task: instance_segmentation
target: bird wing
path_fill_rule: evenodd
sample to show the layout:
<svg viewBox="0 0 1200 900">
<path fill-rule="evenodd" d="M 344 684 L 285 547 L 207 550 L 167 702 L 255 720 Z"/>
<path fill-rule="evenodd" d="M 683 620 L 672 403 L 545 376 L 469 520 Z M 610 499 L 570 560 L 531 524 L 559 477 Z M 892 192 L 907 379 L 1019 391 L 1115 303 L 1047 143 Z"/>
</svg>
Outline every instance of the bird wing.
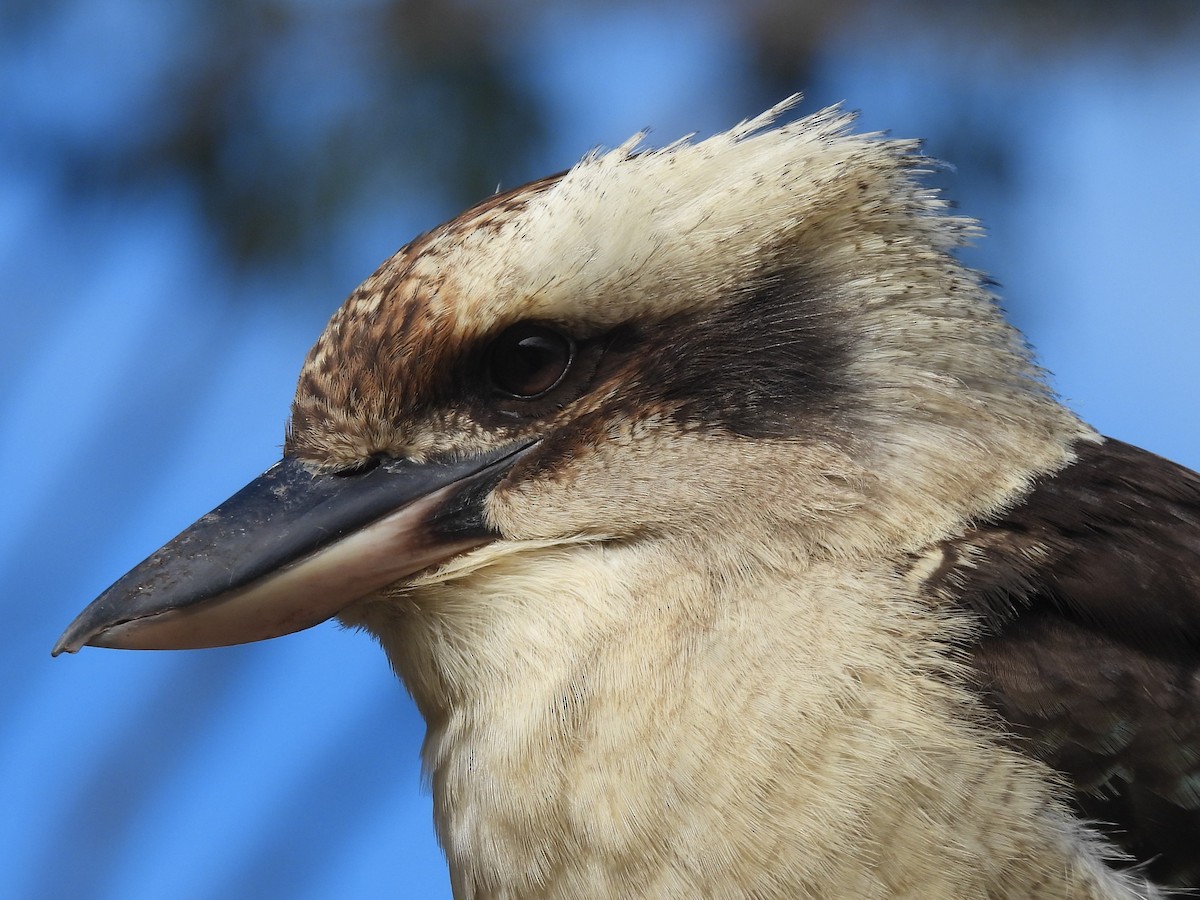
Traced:
<svg viewBox="0 0 1200 900">
<path fill-rule="evenodd" d="M 1200 884 L 1200 475 L 1138 448 L 1112 440 L 1079 446 L 1077 462 L 1037 482 L 1023 502 L 943 544 L 944 562 L 926 583 L 934 594 L 973 610 L 984 626 L 969 652 L 985 699 L 1004 718 L 1016 740 L 1070 779 L 1079 809 L 1137 860 L 1150 860 L 1148 874 L 1170 884 Z"/>
</svg>

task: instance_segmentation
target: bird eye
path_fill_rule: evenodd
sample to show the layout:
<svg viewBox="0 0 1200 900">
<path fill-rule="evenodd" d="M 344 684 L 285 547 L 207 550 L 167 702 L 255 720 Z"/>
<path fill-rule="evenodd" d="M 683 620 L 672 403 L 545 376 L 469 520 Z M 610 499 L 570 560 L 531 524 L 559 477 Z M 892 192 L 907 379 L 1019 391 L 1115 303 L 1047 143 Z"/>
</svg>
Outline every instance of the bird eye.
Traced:
<svg viewBox="0 0 1200 900">
<path fill-rule="evenodd" d="M 513 325 L 500 334 L 490 347 L 487 368 L 492 384 L 499 390 L 518 399 L 532 399 L 547 393 L 563 380 L 575 356 L 575 345 L 572 339 L 546 326 L 536 323 L 526 322 Z"/>
</svg>

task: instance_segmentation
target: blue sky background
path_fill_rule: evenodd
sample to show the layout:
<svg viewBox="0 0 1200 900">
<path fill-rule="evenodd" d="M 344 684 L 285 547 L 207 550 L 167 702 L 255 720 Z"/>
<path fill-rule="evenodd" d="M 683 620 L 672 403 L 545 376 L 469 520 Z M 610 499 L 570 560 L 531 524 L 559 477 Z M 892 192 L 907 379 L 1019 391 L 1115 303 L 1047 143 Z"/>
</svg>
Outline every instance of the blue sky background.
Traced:
<svg viewBox="0 0 1200 900">
<path fill-rule="evenodd" d="M 154 123 L 148 98 L 171 87 L 162 72 L 199 47 L 195 6 L 116 0 L 66 3 L 20 41 L 0 39 L 0 280 L 4 353 L 0 368 L 0 580 L 7 639 L 0 665 L 0 852 L 6 897 L 449 897 L 449 888 L 417 762 L 423 724 L 370 638 L 328 625 L 261 645 L 180 653 L 89 651 L 51 661 L 48 649 L 67 622 L 105 586 L 277 459 L 294 380 L 304 354 L 344 295 L 402 243 L 457 211 L 440 185 L 421 169 L 392 174 L 362 193 L 315 245 L 285 266 L 230 265 L 189 190 L 172 182 L 83 198 L 64 189 L 59 144 L 102 155 Z M 928 151 L 958 166 L 937 179 L 991 234 L 967 259 L 998 278 L 1006 305 L 1030 337 L 1065 400 L 1104 432 L 1200 467 L 1200 418 L 1196 412 L 1200 325 L 1200 33 L 1135 48 L 1120 39 L 1036 49 L 1001 35 L 971 42 L 870 6 L 854 28 L 826 34 L 812 65 L 805 112 L 839 99 L 862 112 L 862 127 L 929 138 Z M 546 127 L 521 160 L 489 175 L 504 187 L 569 165 L 597 144 L 613 145 L 649 124 L 652 144 L 722 129 L 780 99 L 758 82 L 733 6 L 548 5 L 525 14 L 502 48 L 506 62 L 540 105 Z M 389 93 L 338 62 L 354 49 L 353 17 L 368 3 L 340 4 L 334 17 L 311 0 L 308 25 L 279 44 L 253 107 L 280 134 L 302 145 L 317 118 L 357 92 Z M 1007 141 L 1003 180 L 990 179 L 986 155 L 955 153 L 962 122 Z"/>
</svg>

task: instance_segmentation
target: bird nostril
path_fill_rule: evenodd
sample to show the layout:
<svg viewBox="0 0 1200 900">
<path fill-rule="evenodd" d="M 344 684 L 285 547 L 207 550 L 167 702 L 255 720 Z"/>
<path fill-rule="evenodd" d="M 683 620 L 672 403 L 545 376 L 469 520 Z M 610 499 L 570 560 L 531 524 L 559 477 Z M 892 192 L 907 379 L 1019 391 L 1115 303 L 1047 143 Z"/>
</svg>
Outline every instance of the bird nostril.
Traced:
<svg viewBox="0 0 1200 900">
<path fill-rule="evenodd" d="M 365 459 L 331 473 L 338 477 L 351 477 L 365 474 L 379 467 L 382 461 L 384 454 L 380 453 L 376 453 Z"/>
</svg>

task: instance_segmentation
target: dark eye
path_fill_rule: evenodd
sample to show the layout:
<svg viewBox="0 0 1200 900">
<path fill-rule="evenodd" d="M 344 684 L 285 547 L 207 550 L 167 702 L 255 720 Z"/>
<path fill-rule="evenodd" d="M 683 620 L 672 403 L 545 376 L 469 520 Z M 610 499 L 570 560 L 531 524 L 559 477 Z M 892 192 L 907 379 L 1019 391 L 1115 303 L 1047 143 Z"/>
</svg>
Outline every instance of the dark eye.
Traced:
<svg viewBox="0 0 1200 900">
<path fill-rule="evenodd" d="M 532 399 L 545 394 L 560 383 L 572 364 L 575 354 L 575 344 L 570 338 L 544 325 L 526 322 L 513 325 L 500 334 L 490 347 L 487 368 L 492 384 L 499 390 L 518 399 Z"/>
</svg>

